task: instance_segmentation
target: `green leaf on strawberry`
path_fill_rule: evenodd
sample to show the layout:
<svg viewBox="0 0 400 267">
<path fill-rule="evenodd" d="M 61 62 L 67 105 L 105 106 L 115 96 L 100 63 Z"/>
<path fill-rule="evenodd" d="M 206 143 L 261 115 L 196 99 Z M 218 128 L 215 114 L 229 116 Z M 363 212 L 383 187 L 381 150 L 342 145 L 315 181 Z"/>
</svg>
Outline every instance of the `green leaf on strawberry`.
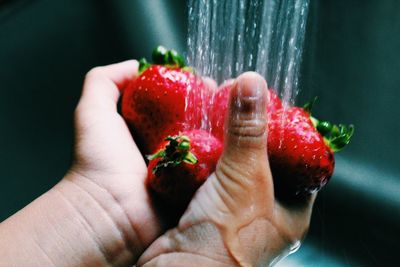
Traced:
<svg viewBox="0 0 400 267">
<path fill-rule="evenodd" d="M 153 64 L 165 66 L 173 68 L 185 68 L 186 66 L 184 59 L 181 55 L 174 50 L 169 50 L 162 46 L 158 46 L 153 50 L 152 55 Z M 139 62 L 139 71 L 140 75 L 142 73 L 151 66 L 153 65 L 144 58 L 142 58 Z M 190 70 L 189 67 L 188 70 Z"/>
<path fill-rule="evenodd" d="M 146 157 L 150 160 L 154 160 L 160 158 L 161 159 L 157 164 L 152 171 L 154 175 L 162 168 L 166 168 L 171 166 L 175 167 L 184 162 L 190 164 L 196 164 L 198 161 L 195 155 L 190 152 L 190 141 L 189 137 L 182 135 L 182 136 L 179 135 L 175 136 L 169 136 L 164 139 L 169 142 L 165 147 L 165 148 L 160 150 L 156 153 Z"/>
<path fill-rule="evenodd" d="M 157 153 L 153 155 L 149 156 L 148 174 L 146 182 L 152 192 L 162 199 L 162 203 L 175 212 L 183 213 L 195 192 L 215 170 L 217 162 L 221 155 L 222 151 L 222 143 L 210 133 L 204 130 L 191 130 L 189 131 L 184 131 L 175 136 L 168 136 L 159 144 Z"/>
<path fill-rule="evenodd" d="M 354 125 L 346 125 L 342 124 L 336 125 L 331 123 L 327 121 L 321 121 L 311 116 L 311 110 L 317 99 L 315 96 L 312 100 L 304 105 L 303 108 L 310 116 L 310 118 L 314 126 L 317 130 L 324 138 L 325 143 L 331 148 L 333 152 L 337 152 L 343 149 L 347 145 L 348 145 L 354 133 Z"/>
</svg>

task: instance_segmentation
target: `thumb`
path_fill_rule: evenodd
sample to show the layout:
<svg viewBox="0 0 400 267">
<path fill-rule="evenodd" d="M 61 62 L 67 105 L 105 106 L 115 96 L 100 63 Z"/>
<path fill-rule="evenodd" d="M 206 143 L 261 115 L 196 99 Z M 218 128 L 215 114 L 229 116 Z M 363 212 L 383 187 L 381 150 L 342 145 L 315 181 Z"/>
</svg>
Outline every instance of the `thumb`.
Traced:
<svg viewBox="0 0 400 267">
<path fill-rule="evenodd" d="M 218 163 L 214 176 L 210 177 L 203 189 L 209 197 L 209 202 L 205 201 L 206 197 L 197 201 L 203 203 L 202 210 L 206 210 L 206 217 L 211 219 L 219 229 L 224 243 L 230 254 L 240 266 L 251 266 L 255 264 L 245 264 L 253 261 L 254 252 L 263 254 L 257 250 L 258 244 L 263 244 L 265 237 L 262 233 L 267 233 L 267 224 L 258 222 L 272 221 L 274 206 L 274 198 L 272 177 L 268 161 L 267 146 L 267 85 L 265 81 L 258 73 L 248 72 L 239 76 L 233 84 L 230 94 L 228 117 L 226 122 L 225 143 L 224 151 Z M 196 198 L 198 199 L 202 196 L 200 191 Z"/>
<path fill-rule="evenodd" d="M 266 111 L 267 101 L 267 84 L 261 76 L 253 72 L 246 72 L 239 76 L 232 84 L 230 95 L 228 116 L 225 129 L 225 145 L 223 153 L 217 165 L 215 173 L 210 176 L 202 187 L 197 192 L 186 213 L 181 220 L 182 226 L 191 224 L 193 219 L 199 217 L 210 218 L 218 224 L 223 226 L 225 218 L 241 218 L 244 213 L 247 221 L 250 217 L 258 216 L 258 206 L 262 206 L 263 211 L 267 212 L 273 210 L 274 197 L 271 171 L 268 162 L 267 147 L 267 116 Z M 221 217 L 221 213 L 227 215 Z"/>
<path fill-rule="evenodd" d="M 242 167 L 248 166 L 249 162 L 247 157 L 260 156 L 266 159 L 267 125 L 266 119 L 267 89 L 267 85 L 265 81 L 259 74 L 252 72 L 248 72 L 239 76 L 233 85 L 230 93 L 228 117 L 226 122 L 225 143 L 225 148 L 224 159 L 230 161 L 234 162 Z"/>
<path fill-rule="evenodd" d="M 269 167 L 267 149 L 267 113 L 266 108 L 268 99 L 267 94 L 267 85 L 264 79 L 256 73 L 252 72 L 246 72 L 238 77 L 232 87 L 230 95 L 228 120 L 226 122 L 225 145 L 224 152 L 217 166 L 215 175 L 222 188 L 223 195 L 230 196 L 225 198 L 224 202 L 232 213 L 238 213 L 255 204 L 260 204 L 273 203 L 273 188 L 271 171 Z"/>
</svg>

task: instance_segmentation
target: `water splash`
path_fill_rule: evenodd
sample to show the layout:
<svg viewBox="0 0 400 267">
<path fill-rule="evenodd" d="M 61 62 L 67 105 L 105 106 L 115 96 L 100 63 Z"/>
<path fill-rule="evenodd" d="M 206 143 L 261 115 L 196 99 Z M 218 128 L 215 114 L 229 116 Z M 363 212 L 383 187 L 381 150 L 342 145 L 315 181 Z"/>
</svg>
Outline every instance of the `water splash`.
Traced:
<svg viewBox="0 0 400 267">
<path fill-rule="evenodd" d="M 188 62 L 202 75 L 211 77 L 219 83 L 230 78 L 233 78 L 246 71 L 255 71 L 264 76 L 270 87 L 274 88 L 286 103 L 293 104 L 298 93 L 298 84 L 305 31 L 308 12 L 309 0 L 189 0 Z"/>
<path fill-rule="evenodd" d="M 298 251 L 301 246 L 301 242 L 300 241 L 296 241 L 290 248 L 289 254 L 292 254 Z"/>
</svg>

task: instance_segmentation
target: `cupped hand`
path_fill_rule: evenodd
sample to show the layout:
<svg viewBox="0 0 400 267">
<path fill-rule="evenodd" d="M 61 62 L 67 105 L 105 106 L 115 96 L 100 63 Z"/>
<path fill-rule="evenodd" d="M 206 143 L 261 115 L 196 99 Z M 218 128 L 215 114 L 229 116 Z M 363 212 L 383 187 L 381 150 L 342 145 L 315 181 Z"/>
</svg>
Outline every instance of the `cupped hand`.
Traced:
<svg viewBox="0 0 400 267">
<path fill-rule="evenodd" d="M 266 146 L 267 136 L 267 117 L 265 108 L 267 99 L 267 85 L 262 77 L 254 73 L 244 73 L 236 79 L 231 91 L 230 100 L 229 117 L 224 152 L 218 164 L 215 172 L 197 192 L 177 226 L 160 237 L 148 248 L 138 261 L 138 266 L 257 266 L 274 263 L 297 247 L 307 231 L 309 225 L 313 203 L 315 196 L 310 197 L 306 202 L 296 206 L 284 206 L 277 201 L 274 196 L 272 176 L 268 161 Z"/>
<path fill-rule="evenodd" d="M 75 147 L 74 162 L 69 173 L 62 182 L 80 191 L 87 193 L 100 205 L 122 236 L 126 246 L 132 253 L 133 263 L 140 254 L 160 233 L 162 227 L 155 213 L 144 185 L 144 180 L 147 175 L 147 168 L 145 162 L 136 145 L 127 126 L 117 110 L 118 101 L 122 92 L 129 83 L 138 76 L 138 61 L 131 60 L 121 63 L 92 69 L 87 75 L 84 83 L 83 92 L 75 113 Z M 118 247 L 106 253 L 118 255 Z M 68 197 L 68 191 L 63 194 Z M 108 255 L 111 259 L 114 255 Z"/>
</svg>

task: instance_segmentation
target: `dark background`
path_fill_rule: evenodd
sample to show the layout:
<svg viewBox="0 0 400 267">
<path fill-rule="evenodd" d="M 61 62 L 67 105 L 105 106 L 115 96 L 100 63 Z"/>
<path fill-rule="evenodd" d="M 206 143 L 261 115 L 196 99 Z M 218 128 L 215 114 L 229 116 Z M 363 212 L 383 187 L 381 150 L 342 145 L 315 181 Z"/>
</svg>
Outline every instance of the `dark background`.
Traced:
<svg viewBox="0 0 400 267">
<path fill-rule="evenodd" d="M 398 266 L 397 252 L 400 248 L 397 240 L 400 235 L 400 172 L 398 152 L 400 148 L 400 112 L 398 106 L 400 95 L 400 0 L 311 0 L 305 48 L 299 103 L 303 103 L 315 95 L 319 96 L 314 113 L 317 117 L 337 122 L 356 124 L 356 132 L 351 144 L 337 156 L 337 166 L 331 182 L 319 195 L 314 212 L 310 232 L 299 252 L 287 258 L 280 266 Z M 26 0 L 0 1 L 0 221 L 11 215 L 58 182 L 69 167 L 72 148 L 72 115 L 80 94 L 84 74 L 92 67 L 149 55 L 152 48 L 159 44 L 185 51 L 187 23 L 186 1 L 180 0 L 173 1 L 151 0 L 143 1 L 115 0 L 111 1 L 89 0 Z"/>
</svg>

